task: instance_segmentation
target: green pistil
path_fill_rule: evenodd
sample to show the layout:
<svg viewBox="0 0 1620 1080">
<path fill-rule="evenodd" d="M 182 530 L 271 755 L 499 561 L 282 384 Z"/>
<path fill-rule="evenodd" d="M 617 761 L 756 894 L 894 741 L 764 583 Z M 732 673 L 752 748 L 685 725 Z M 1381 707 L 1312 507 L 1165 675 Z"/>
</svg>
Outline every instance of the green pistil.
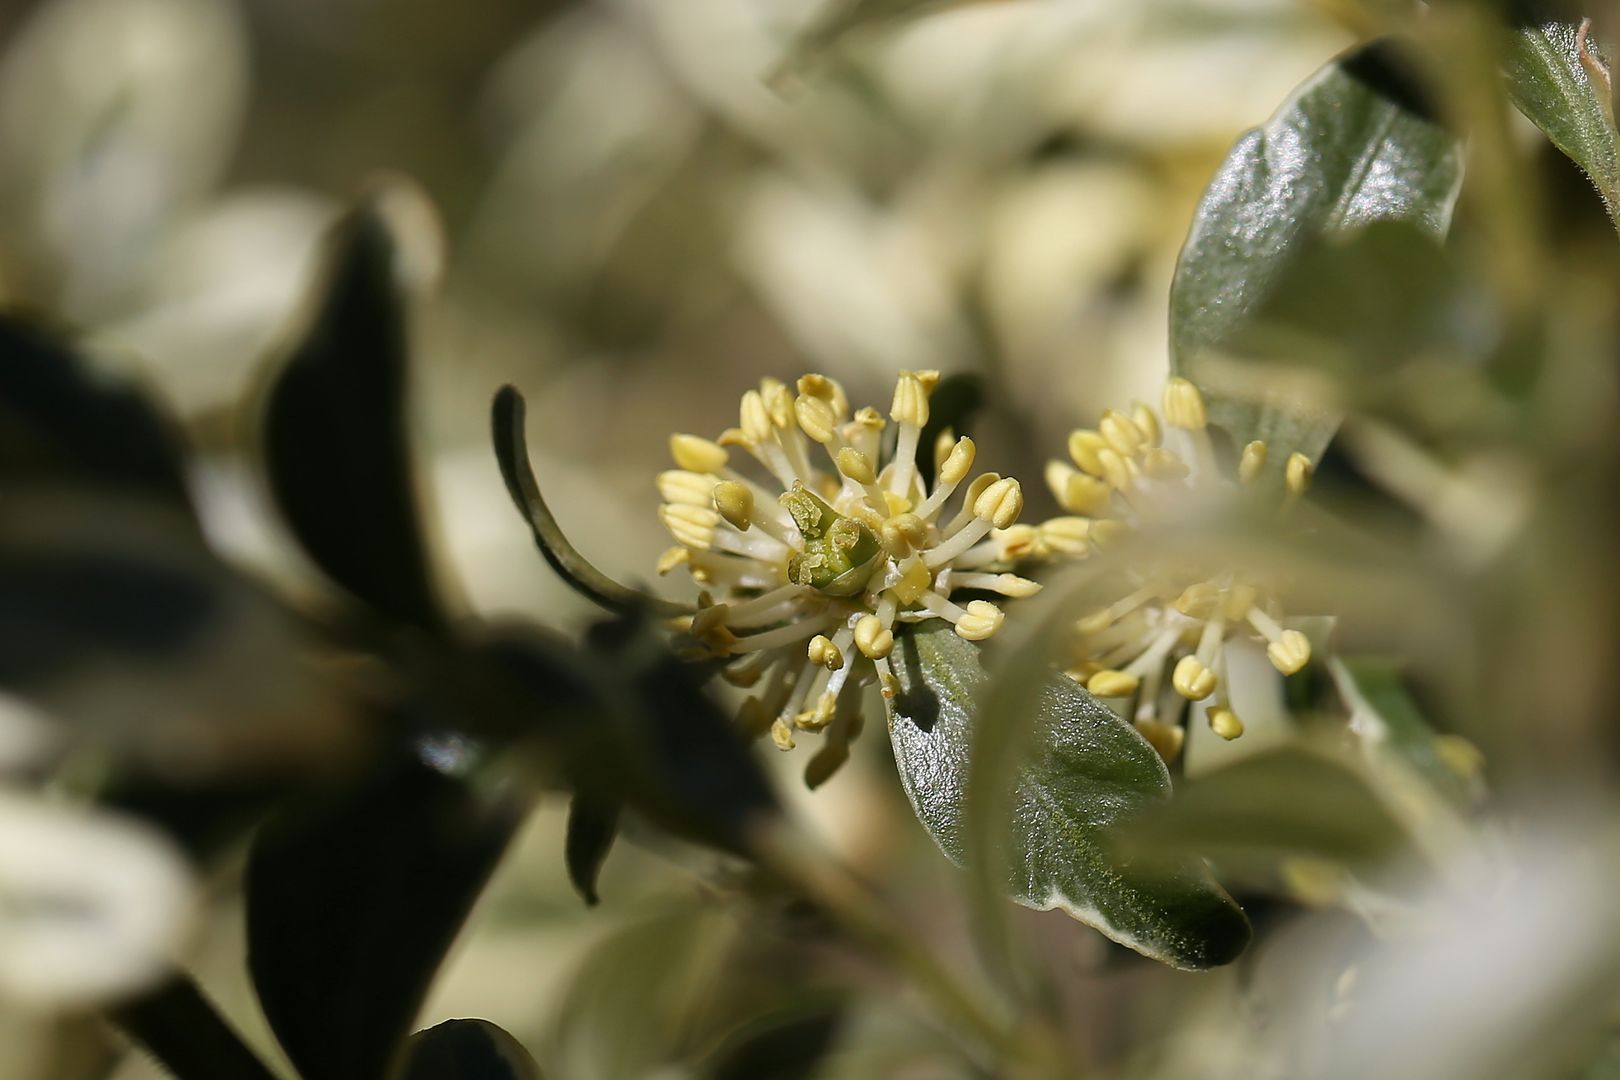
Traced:
<svg viewBox="0 0 1620 1080">
<path fill-rule="evenodd" d="M 852 596 L 861 592 L 876 567 L 881 546 L 876 536 L 860 522 L 838 514 L 826 503 L 796 483 L 793 490 L 782 495 L 781 502 L 792 517 L 804 540 L 804 551 L 792 557 L 787 566 L 790 581 L 833 596 Z"/>
</svg>

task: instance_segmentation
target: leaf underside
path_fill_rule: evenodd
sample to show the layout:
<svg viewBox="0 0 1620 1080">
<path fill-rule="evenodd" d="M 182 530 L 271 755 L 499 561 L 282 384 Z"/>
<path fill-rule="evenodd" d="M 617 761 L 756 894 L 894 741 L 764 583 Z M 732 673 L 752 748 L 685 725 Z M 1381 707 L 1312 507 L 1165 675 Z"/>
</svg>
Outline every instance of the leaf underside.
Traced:
<svg viewBox="0 0 1620 1080">
<path fill-rule="evenodd" d="M 1150 863 L 1117 853 L 1103 838 L 1109 826 L 1168 797 L 1171 783 L 1163 762 L 1134 729 L 1072 681 L 1054 674 L 1039 695 L 1039 715 L 1013 780 L 1005 832 L 1006 893 L 1022 905 L 1042 910 L 1057 908 L 1143 954 L 1178 968 L 1199 969 L 1228 963 L 1243 951 L 1251 934 L 1245 915 L 1198 862 Z M 959 638 L 948 625 L 934 620 L 906 633 L 891 659 L 901 689 L 890 705 L 889 728 L 902 783 L 921 822 L 948 857 L 960 864 L 968 861 L 966 814 L 974 729 L 988 676 L 980 665 L 977 647 Z"/>
</svg>

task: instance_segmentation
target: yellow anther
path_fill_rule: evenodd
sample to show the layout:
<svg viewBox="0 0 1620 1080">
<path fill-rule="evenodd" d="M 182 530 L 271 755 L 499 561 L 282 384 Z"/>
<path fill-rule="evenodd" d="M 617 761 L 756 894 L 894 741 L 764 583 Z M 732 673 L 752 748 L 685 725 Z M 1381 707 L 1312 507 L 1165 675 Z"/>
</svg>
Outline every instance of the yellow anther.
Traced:
<svg viewBox="0 0 1620 1080">
<path fill-rule="evenodd" d="M 1309 661 L 1311 654 L 1310 642 L 1306 635 L 1297 630 L 1285 630 L 1279 638 L 1268 646 L 1267 655 L 1274 666 L 1284 675 L 1291 675 L 1302 669 Z"/>
<path fill-rule="evenodd" d="M 726 428 L 717 439 L 717 445 L 721 447 L 737 446 L 748 447 L 755 444 L 740 427 Z"/>
<path fill-rule="evenodd" d="M 1257 587 L 1247 584 L 1233 585 L 1227 592 L 1222 606 L 1226 620 L 1235 621 L 1245 618 L 1258 600 L 1259 593 Z"/>
<path fill-rule="evenodd" d="M 938 472 L 938 478 L 941 483 L 953 484 L 961 481 L 971 469 L 976 456 L 976 447 L 972 439 L 963 435 L 956 442 L 940 466 Z"/>
<path fill-rule="evenodd" d="M 1155 480 L 1178 480 L 1187 477 L 1190 472 L 1189 467 L 1177 454 L 1163 447 L 1151 447 L 1144 453 L 1142 460 L 1142 471 Z"/>
<path fill-rule="evenodd" d="M 1081 635 L 1090 636 L 1100 633 L 1109 628 L 1114 622 L 1114 614 L 1109 608 L 1103 607 L 1090 612 L 1076 620 L 1075 628 Z"/>
<path fill-rule="evenodd" d="M 1207 418 L 1204 400 L 1201 393 L 1193 383 L 1183 377 L 1173 377 L 1167 382 L 1163 396 L 1162 410 L 1165 422 L 1172 426 L 1190 430 L 1200 430 L 1207 426 Z"/>
<path fill-rule="evenodd" d="M 1102 466 L 1098 458 L 1099 452 L 1108 449 L 1108 444 L 1097 432 L 1083 429 L 1079 429 L 1070 433 L 1068 440 L 1068 451 L 1071 458 L 1082 471 L 1099 478 L 1103 475 Z"/>
<path fill-rule="evenodd" d="M 1004 613 L 995 605 L 985 600 L 975 600 L 966 605 L 966 613 L 958 621 L 955 628 L 958 635 L 967 641 L 981 641 L 993 636 L 1000 628 L 1004 620 Z"/>
<path fill-rule="evenodd" d="M 854 638 L 857 649 L 867 658 L 876 660 L 887 657 L 893 651 L 894 639 L 893 632 L 884 627 L 880 618 L 872 613 L 862 617 L 856 624 L 854 630 Z"/>
<path fill-rule="evenodd" d="M 1133 477 L 1126 459 L 1109 447 L 1097 452 L 1097 458 L 1102 471 L 1101 475 L 1108 485 L 1117 490 L 1125 490 L 1133 487 Z"/>
<path fill-rule="evenodd" d="M 774 427 L 770 413 L 760 392 L 756 390 L 749 390 L 743 395 L 739 416 L 741 432 L 746 439 L 756 445 L 767 443 L 773 438 Z"/>
<path fill-rule="evenodd" d="M 1115 409 L 1109 409 L 1104 412 L 1097 431 L 1112 450 L 1124 457 L 1132 457 L 1141 449 L 1144 443 L 1141 432 L 1129 417 Z"/>
<path fill-rule="evenodd" d="M 1112 519 L 1105 519 L 1092 522 L 1089 536 L 1093 545 L 1100 549 L 1106 549 L 1118 543 L 1128 535 L 1130 529 L 1123 522 Z"/>
<path fill-rule="evenodd" d="M 987 472 L 976 477 L 967 485 L 964 501 L 965 506 L 971 508 L 980 496 L 994 484 L 1002 479 L 1000 474 Z"/>
<path fill-rule="evenodd" d="M 855 413 L 852 423 L 858 427 L 873 431 L 882 431 L 887 423 L 880 412 L 874 408 L 869 406 L 862 408 Z"/>
<path fill-rule="evenodd" d="M 754 497 L 750 489 L 744 484 L 733 481 L 723 481 L 712 486 L 711 491 L 712 502 L 715 509 L 724 519 L 740 531 L 747 531 L 750 526 L 752 513 L 754 506 Z"/>
<path fill-rule="evenodd" d="M 712 545 L 720 517 L 715 511 L 704 507 L 674 504 L 662 506 L 659 511 L 661 519 L 677 542 L 691 548 L 706 550 Z"/>
<path fill-rule="evenodd" d="M 1248 443 L 1243 449 L 1238 468 L 1239 479 L 1244 483 L 1250 483 L 1257 479 L 1263 471 L 1267 460 L 1267 446 L 1264 441 L 1255 440 Z"/>
<path fill-rule="evenodd" d="M 1194 656 L 1189 655 L 1182 658 L 1175 667 L 1172 679 L 1173 688 L 1183 697 L 1193 701 L 1201 700 L 1209 696 L 1215 689 L 1218 681 L 1216 675 Z"/>
<path fill-rule="evenodd" d="M 1149 446 L 1157 446 L 1161 439 L 1161 432 L 1157 416 L 1150 407 L 1141 402 L 1135 402 L 1132 407 L 1131 418 L 1143 438 L 1144 443 Z"/>
<path fill-rule="evenodd" d="M 716 442 L 696 435 L 678 433 L 671 436 L 669 444 L 671 457 L 679 468 L 698 473 L 713 473 L 725 467 L 729 459 L 729 453 Z"/>
<path fill-rule="evenodd" d="M 994 591 L 1010 598 L 1025 598 L 1033 595 L 1041 590 L 1042 586 L 1039 582 L 1010 573 L 1002 573 L 996 576 Z"/>
<path fill-rule="evenodd" d="M 1221 738 L 1229 741 L 1237 738 L 1244 733 L 1244 724 L 1231 708 L 1223 706 L 1209 708 L 1207 715 L 1207 720 L 1212 731 Z"/>
<path fill-rule="evenodd" d="M 1180 613 L 1194 619 L 1209 619 L 1221 599 L 1221 590 L 1212 582 L 1204 581 L 1188 586 L 1176 600 L 1174 606 Z"/>
<path fill-rule="evenodd" d="M 908 512 L 912 507 L 912 501 L 904 496 L 893 492 L 884 492 L 884 496 L 888 514 L 892 516 Z"/>
<path fill-rule="evenodd" d="M 1037 556 L 1043 551 L 1043 542 L 1038 529 L 1034 526 L 1020 523 L 1012 526 L 1005 530 L 999 530 L 994 535 L 999 561 L 1018 561 Z"/>
<path fill-rule="evenodd" d="M 1302 453 L 1295 451 L 1288 459 L 1285 466 L 1285 479 L 1287 490 L 1295 496 L 1303 495 L 1309 487 L 1313 473 L 1313 469 L 1310 459 Z"/>
<path fill-rule="evenodd" d="M 1065 511 L 1075 514 L 1100 515 L 1106 510 L 1112 497 L 1112 490 L 1108 484 L 1061 461 L 1053 460 L 1046 467 L 1045 478 L 1056 499 Z"/>
<path fill-rule="evenodd" d="M 1020 483 L 1014 478 L 1009 477 L 997 480 L 986 488 L 973 502 L 973 512 L 975 516 L 997 528 L 1004 529 L 1010 527 L 1017 519 L 1023 508 L 1023 498 Z"/>
<path fill-rule="evenodd" d="M 838 419 L 830 403 L 821 398 L 809 395 L 801 395 L 794 401 L 794 415 L 801 429 L 815 442 L 826 444 L 832 441 L 836 433 Z"/>
<path fill-rule="evenodd" d="M 1484 756 L 1477 746 L 1464 737 L 1452 734 L 1444 734 L 1433 737 L 1433 748 L 1438 759 L 1455 773 L 1464 778 L 1472 780 L 1480 775 L 1484 767 Z"/>
<path fill-rule="evenodd" d="M 848 400 L 843 388 L 837 381 L 818 373 L 811 373 L 798 378 L 796 386 L 800 394 L 808 395 L 826 401 L 832 408 L 837 417 L 842 418 L 848 414 Z"/>
<path fill-rule="evenodd" d="M 852 447 L 845 446 L 838 453 L 836 459 L 838 470 L 859 485 L 870 485 L 876 483 L 876 474 L 870 458 L 864 453 Z"/>
<path fill-rule="evenodd" d="M 837 671 L 845 665 L 842 653 L 832 641 L 824 635 L 815 635 L 808 644 L 808 660 L 813 664 L 824 667 L 832 671 Z"/>
<path fill-rule="evenodd" d="M 795 718 L 795 726 L 802 729 L 816 731 L 823 729 L 833 720 L 836 710 L 836 696 L 831 693 L 824 693 L 810 709 L 800 712 Z"/>
<path fill-rule="evenodd" d="M 1082 557 L 1089 553 L 1089 540 L 1094 523 L 1086 518 L 1070 516 L 1050 518 L 1038 526 L 1040 540 L 1054 554 L 1071 557 Z"/>
<path fill-rule="evenodd" d="M 925 546 L 928 536 L 928 528 L 921 518 L 912 513 L 902 513 L 885 522 L 881 530 L 881 538 L 891 557 L 903 558 L 913 550 Z"/>
<path fill-rule="evenodd" d="M 931 395 L 941 379 L 941 372 L 936 369 L 922 369 L 910 372 L 918 381 L 926 393 Z"/>
<path fill-rule="evenodd" d="M 763 669 L 756 665 L 732 665 L 721 670 L 720 675 L 730 685 L 741 688 L 750 688 L 758 684 L 764 673 Z"/>
<path fill-rule="evenodd" d="M 784 383 L 779 380 L 767 377 L 761 381 L 761 392 L 764 403 L 774 426 L 780 429 L 784 429 L 790 426 L 793 420 L 793 396 Z"/>
<path fill-rule="evenodd" d="M 1135 722 L 1135 728 L 1154 749 L 1166 763 L 1173 762 L 1181 751 L 1185 738 L 1185 730 L 1178 725 L 1169 725 L 1156 720 L 1147 719 Z"/>
<path fill-rule="evenodd" d="M 770 737 L 778 749 L 785 751 L 794 749 L 795 743 L 792 731 L 782 718 L 778 717 L 772 723 L 770 729 Z"/>
<path fill-rule="evenodd" d="M 898 377 L 890 415 L 895 422 L 920 427 L 926 426 L 929 415 L 928 391 L 915 373 L 905 371 Z"/>
<path fill-rule="evenodd" d="M 927 568 L 920 558 L 914 558 L 903 568 L 900 578 L 891 588 L 897 598 L 905 605 L 914 604 L 929 588 L 933 580 Z"/>
<path fill-rule="evenodd" d="M 1125 697 L 1135 693 L 1139 686 L 1140 681 L 1137 676 L 1126 672 L 1112 669 L 1105 669 L 1092 674 L 1085 684 L 1088 691 L 1099 697 Z"/>
<path fill-rule="evenodd" d="M 667 470 L 658 475 L 656 485 L 660 495 L 666 503 L 702 506 L 709 506 L 710 494 L 717 480 L 712 474 L 702 474 L 684 470 Z"/>
<path fill-rule="evenodd" d="M 688 631 L 694 637 L 706 637 L 725 626 L 729 615 L 729 608 L 724 604 L 714 604 L 709 601 L 708 594 L 703 595 L 700 606 L 693 616 Z"/>
<path fill-rule="evenodd" d="M 691 557 L 689 549 L 682 547 L 671 547 L 663 552 L 658 559 L 655 568 L 660 577 L 666 575 L 677 567 L 689 563 Z"/>
</svg>

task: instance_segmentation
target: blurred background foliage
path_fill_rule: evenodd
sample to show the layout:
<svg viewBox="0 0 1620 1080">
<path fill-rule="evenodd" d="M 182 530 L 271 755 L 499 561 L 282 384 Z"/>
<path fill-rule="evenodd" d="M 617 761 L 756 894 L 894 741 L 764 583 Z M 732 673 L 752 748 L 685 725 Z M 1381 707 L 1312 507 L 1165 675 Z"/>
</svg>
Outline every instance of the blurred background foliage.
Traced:
<svg viewBox="0 0 1620 1080">
<path fill-rule="evenodd" d="M 197 524 L 159 477 L 151 505 L 110 515 L 100 484 L 71 473 L 67 509 L 12 496 L 0 534 L 9 551 L 133 551 L 208 585 L 226 613 L 180 672 L 110 663 L 38 697 L 94 730 L 56 758 L 53 791 L 98 792 L 164 826 L 192 858 L 197 896 L 183 935 L 185 966 L 255 1052 L 284 1075 L 366 1012 L 360 1003 L 291 1039 L 249 982 L 275 983 L 275 958 L 366 957 L 334 908 L 331 943 L 288 943 L 244 914 L 244 888 L 277 889 L 273 844 L 249 851 L 241 828 L 289 778 L 404 774 L 426 786 L 365 835 L 420 814 L 438 829 L 438 782 L 378 751 L 378 730 L 421 733 L 474 794 L 442 797 L 466 882 L 412 875 L 414 843 L 383 861 L 403 876 L 380 884 L 362 859 L 330 870 L 345 897 L 378 886 L 407 911 L 472 911 L 436 980 L 376 1006 L 444 1054 L 531 1055 L 547 1076 L 1605 1076 L 1614 1070 L 1616 806 L 1616 247 L 1598 190 L 1508 103 L 1518 6 L 1390 0 L 1011 0 L 921 4 L 791 0 L 490 0 L 458 7 L 417 0 L 10 0 L 0 5 L 0 306 L 48 326 L 164 408 L 190 448 L 183 475 Z M 510 504 L 488 444 L 492 390 L 514 382 L 529 398 L 531 450 L 552 509 L 575 544 L 619 581 L 646 583 L 661 549 L 652 482 L 672 430 L 719 431 L 758 378 L 820 369 L 876 402 L 902 367 L 982 375 L 985 466 L 1034 478 L 1070 429 L 1135 396 L 1155 400 L 1170 363 L 1171 278 L 1201 195 L 1235 140 L 1345 47 L 1393 30 L 1413 35 L 1441 116 L 1469 138 L 1457 223 L 1443 246 L 1383 231 L 1301 260 L 1244 347 L 1258 358 L 1308 358 L 1349 420 L 1318 470 L 1323 529 L 1307 549 L 1257 547 L 1292 566 L 1353 664 L 1318 671 L 1307 730 L 1386 723 L 1435 764 L 1430 722 L 1489 762 L 1488 824 L 1453 830 L 1482 799 L 1454 770 L 1416 796 L 1372 750 L 1360 783 L 1312 779 L 1313 748 L 1249 739 L 1242 766 L 1141 824 L 1135 843 L 1216 856 L 1256 925 L 1256 944 L 1237 965 L 1193 976 L 1150 965 L 1063 916 L 1003 906 L 992 920 L 913 818 L 881 737 L 866 737 L 839 778 L 811 798 L 790 763 L 765 762 L 802 840 L 869 883 L 896 925 L 866 924 L 841 880 L 786 881 L 800 854 L 766 871 L 732 857 L 714 821 L 680 821 L 686 840 L 647 823 L 690 791 L 649 795 L 600 870 L 600 906 L 582 906 L 563 866 L 568 820 L 553 757 L 502 754 L 516 684 L 542 677 L 559 712 L 606 709 L 556 690 L 593 609 L 550 572 Z M 267 357 L 349 355 L 348 338 L 317 347 L 329 231 L 369 191 L 410 351 L 377 360 L 398 375 L 422 521 L 420 605 L 365 594 L 290 527 L 262 467 Z M 91 1012 L 0 996 L 0 1077 L 163 1076 Z M 398 673 L 441 663 L 489 695 L 483 729 L 468 739 Z M 0 759 L 38 728 L 28 686 L 1 700 Z M 365 449 L 303 446 L 297 401 L 269 452 L 289 462 Z M 604 735 L 611 754 L 662 782 L 638 729 Z M 637 672 L 636 638 L 601 648 L 614 673 Z M 188 1006 L 179 990 L 157 1024 L 123 1018 L 149 1041 Z M 332 596 L 323 569 L 375 609 L 357 614 Z M 408 508 L 375 527 L 415 535 Z M 435 1027 L 464 1016 L 504 1028 Z M 1041 645 L 1001 654 L 1044 664 Z M 518 617 L 551 631 L 496 631 Z"/>
</svg>

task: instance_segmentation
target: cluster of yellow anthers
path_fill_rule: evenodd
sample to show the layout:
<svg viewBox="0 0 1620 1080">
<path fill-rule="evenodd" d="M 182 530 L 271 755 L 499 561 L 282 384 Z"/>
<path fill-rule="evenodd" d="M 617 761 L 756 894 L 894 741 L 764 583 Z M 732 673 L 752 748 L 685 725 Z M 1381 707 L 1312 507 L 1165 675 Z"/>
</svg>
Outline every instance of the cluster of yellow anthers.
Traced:
<svg viewBox="0 0 1620 1080">
<path fill-rule="evenodd" d="M 1269 660 L 1285 676 L 1299 671 L 1310 659 L 1310 643 L 1301 631 L 1286 628 L 1275 597 L 1234 569 L 1172 564 L 1162 558 L 1151 565 L 1126 566 L 1126 594 L 1076 621 L 1073 663 L 1066 673 L 1099 697 L 1137 702 L 1131 719 L 1167 761 L 1178 755 L 1186 734 L 1180 721 L 1187 702 L 1206 700 L 1209 726 L 1224 739 L 1238 738 L 1244 727 L 1228 701 L 1223 647 L 1230 638 L 1253 633 L 1266 641 Z M 1045 478 L 1064 509 L 1089 521 L 1089 543 L 1099 549 L 1108 549 L 1135 528 L 1166 522 L 1232 485 L 1218 467 L 1208 432 L 1204 398 L 1190 381 L 1172 377 L 1163 393 L 1162 417 L 1140 402 L 1128 413 L 1109 409 L 1095 430 L 1072 431 L 1067 448 L 1072 462 L 1050 461 Z M 1286 462 L 1282 473 L 1289 501 L 1304 493 L 1311 478 L 1310 459 L 1296 452 Z M 1237 469 L 1239 483 L 1254 483 L 1266 470 L 1267 446 L 1257 440 L 1244 447 Z M 1172 693 L 1161 685 L 1168 669 Z"/>
<path fill-rule="evenodd" d="M 1004 612 L 983 598 L 959 605 L 950 598 L 959 589 L 1018 597 L 1034 593 L 1040 586 L 1005 570 L 1039 551 L 1078 551 L 1086 523 L 1061 519 L 1034 530 L 1012 528 L 1024 505 L 1019 481 L 984 472 L 967 483 L 976 452 L 973 441 L 943 433 L 934 447 L 935 475 L 929 484 L 914 462 L 938 372 L 901 372 L 888 418 L 897 428 L 893 440 L 885 440 L 886 419 L 872 407 L 851 413 L 844 391 L 836 381 L 814 373 L 799 379 L 795 390 L 771 378 L 742 397 L 739 425 L 713 440 L 683 433 L 671 438 L 676 469 L 660 474 L 661 518 L 678 543 L 659 560 L 660 574 L 683 565 L 706 591 L 683 629 L 710 655 L 732 659 L 723 675 L 739 687 L 764 686 L 743 705 L 741 720 L 751 734 L 768 733 L 782 750 L 793 747 L 796 731 L 824 731 L 828 740 L 806 771 L 813 787 L 841 765 L 860 726 L 859 687 L 876 676 L 886 697 L 896 688 L 889 662 L 896 624 L 944 618 L 968 641 L 989 638 L 1001 627 Z M 744 450 L 775 483 L 762 483 L 732 466 L 731 448 Z M 957 491 L 964 491 L 957 513 L 945 513 Z"/>
</svg>

